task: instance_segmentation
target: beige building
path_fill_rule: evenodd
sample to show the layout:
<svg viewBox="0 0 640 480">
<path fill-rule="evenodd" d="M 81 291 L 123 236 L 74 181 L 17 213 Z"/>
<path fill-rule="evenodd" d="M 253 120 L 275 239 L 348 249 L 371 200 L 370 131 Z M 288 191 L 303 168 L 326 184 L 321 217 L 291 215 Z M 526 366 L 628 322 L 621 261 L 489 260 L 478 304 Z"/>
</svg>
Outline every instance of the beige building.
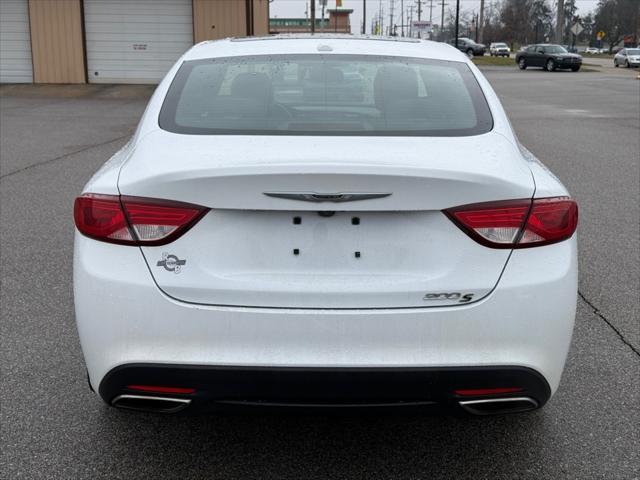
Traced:
<svg viewBox="0 0 640 480">
<path fill-rule="evenodd" d="M 0 0 L 0 83 L 157 83 L 181 54 L 194 44 L 204 40 L 268 34 L 269 0 Z"/>
</svg>

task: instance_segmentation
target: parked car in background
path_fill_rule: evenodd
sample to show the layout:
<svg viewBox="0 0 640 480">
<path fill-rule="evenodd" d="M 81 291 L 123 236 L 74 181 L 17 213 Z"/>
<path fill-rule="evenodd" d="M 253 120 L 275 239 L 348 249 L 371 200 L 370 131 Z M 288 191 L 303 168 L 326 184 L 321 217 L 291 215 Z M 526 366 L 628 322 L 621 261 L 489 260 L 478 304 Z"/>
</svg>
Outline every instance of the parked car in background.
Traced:
<svg viewBox="0 0 640 480">
<path fill-rule="evenodd" d="M 468 38 L 459 38 L 457 48 L 464 53 L 470 58 L 474 56 L 484 56 L 486 51 L 486 45 L 478 43 Z M 449 43 L 454 46 L 456 46 L 455 40 L 451 40 Z"/>
<path fill-rule="evenodd" d="M 559 69 L 569 69 L 576 72 L 581 68 L 582 62 L 582 57 L 577 54 L 567 52 L 565 48 L 560 45 L 546 44 L 529 45 L 526 50 L 517 53 L 515 60 L 521 70 L 523 70 L 529 67 L 540 67 L 550 72 Z"/>
<path fill-rule="evenodd" d="M 511 51 L 507 44 L 498 42 L 499 43 L 491 43 L 489 49 L 490 55 L 493 56 L 503 56 L 507 57 L 509 56 Z"/>
<path fill-rule="evenodd" d="M 614 57 L 614 66 L 616 67 L 623 66 L 628 68 L 632 67 L 636 67 L 640 66 L 640 48 L 624 48 L 617 53 Z"/>
<path fill-rule="evenodd" d="M 592 54 L 598 54 L 602 53 L 601 49 L 600 49 L 593 47 L 588 47 L 585 49 L 585 53 Z"/>
</svg>

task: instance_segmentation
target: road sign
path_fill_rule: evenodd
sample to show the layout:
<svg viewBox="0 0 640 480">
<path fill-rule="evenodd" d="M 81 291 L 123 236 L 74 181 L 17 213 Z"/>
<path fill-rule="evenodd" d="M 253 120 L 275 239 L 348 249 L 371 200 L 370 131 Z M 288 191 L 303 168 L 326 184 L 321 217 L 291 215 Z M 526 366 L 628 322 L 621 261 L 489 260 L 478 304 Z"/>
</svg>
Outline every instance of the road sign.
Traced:
<svg viewBox="0 0 640 480">
<path fill-rule="evenodd" d="M 431 33 L 432 29 L 432 21 L 419 21 L 417 20 L 412 22 L 413 35 L 423 39 L 425 33 Z"/>
<path fill-rule="evenodd" d="M 579 23 L 575 23 L 571 28 L 571 32 L 575 35 L 578 36 L 584 29 Z"/>
<path fill-rule="evenodd" d="M 600 31 L 598 32 L 597 33 L 597 39 L 600 40 L 605 37 L 605 33 L 604 31 Z"/>
</svg>

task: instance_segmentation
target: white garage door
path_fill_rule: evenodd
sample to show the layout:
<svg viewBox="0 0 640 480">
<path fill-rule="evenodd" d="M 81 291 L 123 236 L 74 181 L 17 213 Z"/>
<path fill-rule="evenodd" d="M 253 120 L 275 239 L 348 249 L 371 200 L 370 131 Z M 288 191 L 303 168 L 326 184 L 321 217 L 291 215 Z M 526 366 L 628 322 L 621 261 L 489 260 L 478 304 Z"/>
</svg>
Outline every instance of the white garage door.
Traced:
<svg viewBox="0 0 640 480">
<path fill-rule="evenodd" d="M 29 83 L 33 81 L 33 73 L 29 22 L 27 0 L 0 0 L 0 83 Z"/>
<path fill-rule="evenodd" d="M 84 4 L 88 77 L 90 83 L 158 83 L 173 64 L 193 43 L 192 0 L 84 0 Z"/>
</svg>

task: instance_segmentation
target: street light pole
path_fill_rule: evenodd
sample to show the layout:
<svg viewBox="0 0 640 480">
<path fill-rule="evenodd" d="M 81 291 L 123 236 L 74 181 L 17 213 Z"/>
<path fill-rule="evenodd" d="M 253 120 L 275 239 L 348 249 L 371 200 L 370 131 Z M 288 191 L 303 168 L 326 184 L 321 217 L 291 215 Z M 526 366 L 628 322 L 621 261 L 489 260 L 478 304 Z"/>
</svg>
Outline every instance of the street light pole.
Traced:
<svg viewBox="0 0 640 480">
<path fill-rule="evenodd" d="M 458 44 L 459 26 L 459 16 L 460 4 L 460 0 L 456 0 L 456 6 L 455 27 L 455 47 L 458 48 Z"/>
<path fill-rule="evenodd" d="M 478 41 L 479 43 L 483 43 L 484 37 L 484 8 L 485 0 L 481 0 L 480 6 L 479 23 L 479 30 Z"/>
<path fill-rule="evenodd" d="M 315 4 L 316 0 L 311 0 L 311 34 L 315 33 L 315 24 L 316 12 L 315 8 L 316 8 Z"/>
<path fill-rule="evenodd" d="M 363 14 L 362 33 L 363 35 L 366 34 L 366 0 L 363 0 Z"/>
<path fill-rule="evenodd" d="M 441 38 L 439 40 L 444 41 L 445 37 L 444 30 L 445 32 L 444 23 L 444 14 L 445 10 L 444 9 L 445 5 L 449 5 L 445 3 L 445 0 L 442 0 L 441 5 L 442 10 L 441 11 L 441 15 L 440 34 Z"/>
</svg>

